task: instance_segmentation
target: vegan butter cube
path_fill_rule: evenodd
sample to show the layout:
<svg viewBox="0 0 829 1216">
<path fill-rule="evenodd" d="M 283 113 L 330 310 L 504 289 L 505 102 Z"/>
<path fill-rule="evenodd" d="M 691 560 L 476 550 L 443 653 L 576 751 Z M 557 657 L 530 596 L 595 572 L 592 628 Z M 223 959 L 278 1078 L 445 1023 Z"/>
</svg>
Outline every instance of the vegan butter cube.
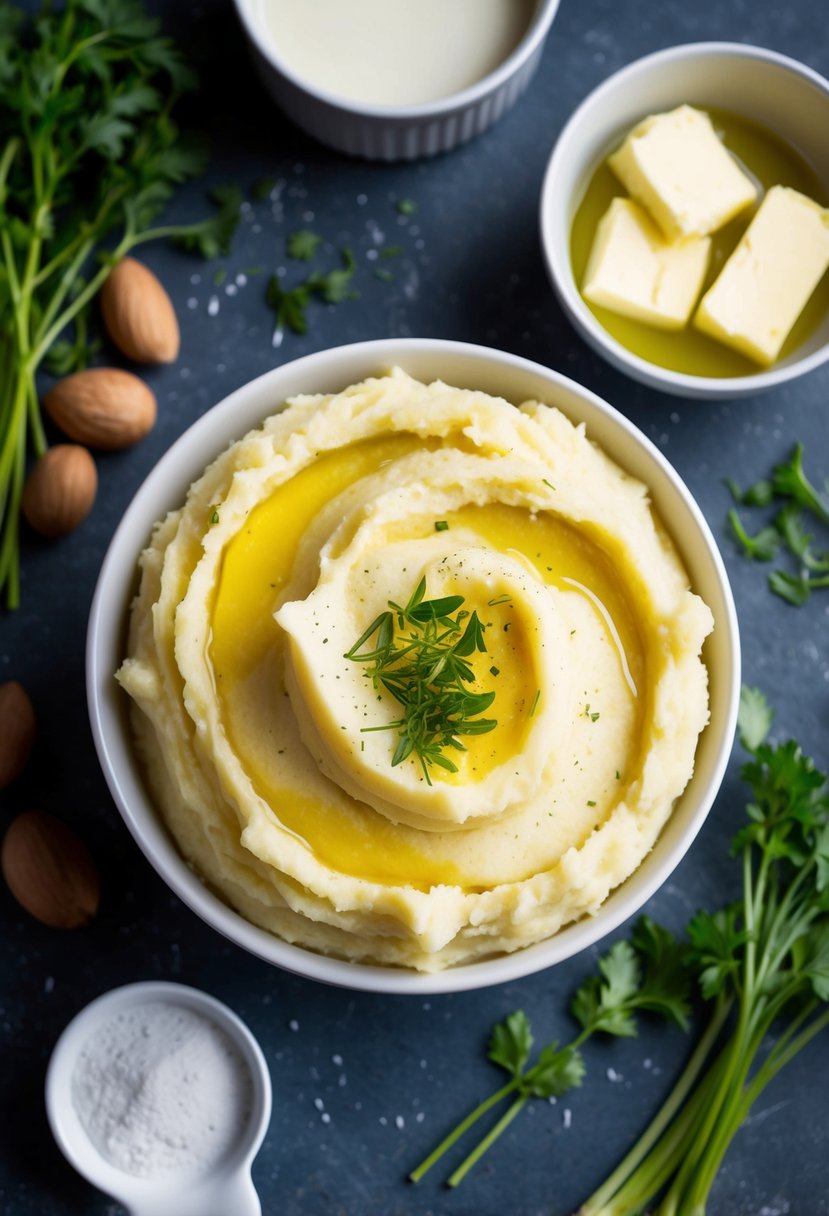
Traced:
<svg viewBox="0 0 829 1216">
<path fill-rule="evenodd" d="M 747 230 L 702 301 L 692 323 L 699 329 L 763 364 L 773 363 L 800 313 L 829 265 L 829 211 L 794 189 L 777 186 L 770 189 Z"/>
<path fill-rule="evenodd" d="M 642 204 L 669 238 L 706 235 L 717 230 L 756 200 L 757 190 L 751 179 L 745 174 L 717 136 L 709 115 L 686 104 L 672 111 L 646 118 L 632 130 L 622 145 L 608 160 L 610 167 L 632 196 Z"/>
<path fill-rule="evenodd" d="M 700 291 L 707 267 L 710 251 L 710 238 L 691 238 L 677 242 L 668 242 L 646 212 L 630 199 L 615 198 L 599 223 L 589 259 L 582 290 L 585 297 L 592 303 L 644 322 L 667 329 L 679 329 L 686 324 Z"/>
</svg>

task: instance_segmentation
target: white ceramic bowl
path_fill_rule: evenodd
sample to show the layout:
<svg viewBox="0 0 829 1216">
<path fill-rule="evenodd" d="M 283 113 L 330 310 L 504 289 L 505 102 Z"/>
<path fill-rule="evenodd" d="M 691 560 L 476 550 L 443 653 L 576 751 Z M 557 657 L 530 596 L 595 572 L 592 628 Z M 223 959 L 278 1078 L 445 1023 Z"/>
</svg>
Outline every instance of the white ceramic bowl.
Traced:
<svg viewBox="0 0 829 1216">
<path fill-rule="evenodd" d="M 311 978 L 358 989 L 419 994 L 465 990 L 508 981 L 555 964 L 599 940 L 633 915 L 669 876 L 696 836 L 719 788 L 732 745 L 740 683 L 740 651 L 736 615 L 727 576 L 715 542 L 694 499 L 665 458 L 636 427 L 604 401 L 564 376 L 521 358 L 481 347 L 432 339 L 390 339 L 350 345 L 314 354 L 277 368 L 237 390 L 201 418 L 168 450 L 139 490 L 117 529 L 102 567 L 90 615 L 87 648 L 87 683 L 90 718 L 99 758 L 111 792 L 132 835 L 158 873 L 187 905 L 226 937 L 269 962 Z M 595 916 L 572 924 L 547 941 L 512 954 L 432 974 L 339 961 L 287 944 L 245 920 L 211 892 L 182 859 L 150 800 L 132 744 L 125 702 L 113 676 L 124 654 L 126 615 L 137 585 L 137 560 L 156 520 L 183 501 L 189 485 L 227 444 L 258 424 L 288 397 L 302 393 L 333 392 L 397 365 L 418 378 L 484 390 L 517 403 L 534 398 L 557 406 L 574 421 L 585 422 L 589 433 L 619 465 L 648 485 L 655 508 L 675 541 L 695 588 L 712 609 L 716 628 L 706 643 L 705 658 L 710 674 L 710 722 L 699 743 L 694 775 L 652 852 L 634 874 L 608 898 Z"/>
<path fill-rule="evenodd" d="M 632 63 L 606 80 L 577 108 L 557 139 L 546 173 L 541 200 L 541 235 L 548 271 L 560 302 L 581 335 L 613 365 L 647 385 L 687 397 L 721 399 L 758 393 L 775 387 L 817 368 L 829 358 L 829 316 L 799 348 L 764 372 L 729 378 L 688 375 L 663 368 L 632 353 L 607 332 L 587 306 L 574 279 L 570 254 L 570 237 L 573 220 L 593 172 L 636 123 L 648 114 L 672 109 L 683 102 L 731 111 L 774 132 L 796 149 L 812 167 L 829 195 L 829 82 L 805 65 L 766 49 L 731 43 L 697 43 L 668 48 Z"/>
<path fill-rule="evenodd" d="M 529 30 L 514 51 L 494 71 L 464 90 L 429 103 L 401 106 L 364 104 L 348 99 L 307 82 L 280 54 L 270 38 L 265 35 L 261 14 L 262 0 L 235 0 L 237 12 L 247 37 L 259 75 L 271 96 L 296 124 L 323 143 L 347 154 L 381 160 L 409 160 L 443 153 L 482 133 L 510 109 L 526 88 L 539 63 L 544 44 L 560 0 L 539 0 Z"/>
</svg>

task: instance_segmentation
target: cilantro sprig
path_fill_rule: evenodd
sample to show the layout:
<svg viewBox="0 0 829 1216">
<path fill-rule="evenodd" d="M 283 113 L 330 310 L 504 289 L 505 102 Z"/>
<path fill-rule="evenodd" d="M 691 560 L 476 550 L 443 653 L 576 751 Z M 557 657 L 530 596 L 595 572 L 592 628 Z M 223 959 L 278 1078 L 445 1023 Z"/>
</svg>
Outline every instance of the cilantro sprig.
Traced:
<svg viewBox="0 0 829 1216">
<path fill-rule="evenodd" d="M 391 762 L 395 767 L 413 755 L 419 763 L 426 782 L 431 785 L 430 768 L 434 766 L 455 773 L 458 768 L 445 749 L 466 750 L 461 737 L 484 734 L 494 729 L 498 720 L 477 717 L 492 705 L 495 691 L 473 692 L 469 687 L 476 679 L 469 658 L 477 652 L 485 654 L 484 628 L 476 612 L 463 609 L 464 597 L 457 595 L 425 600 L 426 578 L 422 578 L 404 606 L 389 600 L 389 607 L 370 624 L 343 657 L 366 666 L 364 674 L 376 688 L 385 688 L 403 709 L 400 717 L 389 723 L 363 728 L 364 732 L 394 730 L 400 735 Z"/>
<path fill-rule="evenodd" d="M 712 1185 L 732 1140 L 766 1086 L 816 1036 L 829 1027 L 829 787 L 826 776 L 792 739 L 774 746 L 767 741 L 773 714 L 760 691 L 743 689 L 738 722 L 741 743 L 750 756 L 740 773 L 750 790 L 746 821 L 733 840 L 732 851 L 742 870 L 742 896 L 714 912 L 697 912 L 688 925 L 690 949 L 687 957 L 711 1016 L 689 1061 L 666 1102 L 624 1160 L 580 1210 L 582 1216 L 600 1216 L 649 1210 L 656 1216 L 704 1216 Z"/>
<path fill-rule="evenodd" d="M 511 1079 L 468 1114 L 408 1177 L 418 1182 L 475 1123 L 507 1098 L 513 1099 L 498 1121 L 448 1178 L 447 1185 L 455 1188 L 520 1113 L 530 1098 L 554 1099 L 581 1085 L 587 1069 L 581 1048 L 596 1033 L 626 1038 L 637 1034 L 636 1016 L 643 1011 L 658 1014 L 686 1030 L 689 1024 L 691 975 L 686 962 L 686 949 L 665 929 L 644 916 L 636 925 L 630 942 L 619 940 L 598 962 L 598 974 L 588 978 L 574 994 L 569 1010 L 582 1029 L 568 1045 L 553 1041 L 544 1046 L 530 1066 L 534 1038 L 529 1020 L 521 1009 L 512 1013 L 493 1028 L 487 1053 L 490 1060 L 509 1074 Z"/>
<path fill-rule="evenodd" d="M 177 237 L 190 248 L 209 257 L 225 249 L 238 217 L 239 193 L 223 191 L 216 216 L 194 225 L 154 227 L 153 222 L 179 184 L 199 173 L 205 164 L 204 150 L 182 136 L 173 116 L 178 98 L 196 82 L 180 53 L 136 0 L 69 0 L 60 8 L 46 2 L 32 20 L 14 4 L 0 2 L 0 584 L 10 608 L 19 605 L 19 514 L 28 448 L 40 457 L 47 449 L 35 382 L 36 372 L 47 358 L 61 375 L 85 365 L 93 350 L 87 331 L 88 309 L 113 266 L 138 245 L 162 237 Z"/>
<path fill-rule="evenodd" d="M 770 590 L 790 604 L 800 606 L 808 600 L 814 590 L 829 587 L 829 547 L 816 551 L 813 547 L 814 536 L 806 529 L 809 517 L 825 532 L 829 525 L 829 499 L 810 482 L 803 468 L 803 446 L 797 443 L 790 458 L 775 467 L 770 478 L 760 480 L 744 491 L 732 480 L 725 481 L 736 504 L 756 508 L 765 508 L 777 503 L 782 504 L 773 518 L 753 535 L 747 530 L 739 513 L 732 507 L 727 516 L 732 534 L 748 559 L 763 562 L 770 561 L 787 552 L 794 560 L 793 569 L 776 569 L 768 576 Z"/>
</svg>

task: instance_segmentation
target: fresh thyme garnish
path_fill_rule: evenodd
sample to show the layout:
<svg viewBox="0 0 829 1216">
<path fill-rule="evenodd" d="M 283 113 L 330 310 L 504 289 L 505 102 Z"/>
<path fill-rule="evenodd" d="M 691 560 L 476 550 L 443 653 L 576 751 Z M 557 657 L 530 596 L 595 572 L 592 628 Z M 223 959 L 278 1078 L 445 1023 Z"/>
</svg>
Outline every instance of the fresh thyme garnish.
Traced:
<svg viewBox="0 0 829 1216">
<path fill-rule="evenodd" d="M 440 532 L 449 530 L 449 523 L 445 520 L 439 520 L 435 522 L 434 527 L 436 532 Z"/>
<path fill-rule="evenodd" d="M 444 753 L 444 749 L 467 750 L 459 737 L 483 734 L 495 728 L 498 720 L 476 717 L 491 705 L 495 691 L 476 693 L 468 690 L 476 675 L 467 659 L 476 652 L 487 653 L 479 614 L 463 610 L 464 597 L 459 595 L 425 600 L 426 581 L 422 578 L 404 607 L 390 600 L 388 609 L 373 621 L 344 657 L 367 665 L 364 675 L 372 680 L 373 687 L 386 689 L 404 710 L 399 718 L 382 726 L 364 727 L 364 731 L 397 730 L 400 736 L 391 762 L 395 767 L 413 755 L 418 759 L 426 782 L 431 785 L 429 769 L 435 765 L 449 772 L 457 772 L 457 765 Z"/>
<path fill-rule="evenodd" d="M 512 602 L 512 597 L 507 593 L 496 596 L 488 601 L 488 606 L 492 607 L 500 605 L 507 604 Z"/>
</svg>

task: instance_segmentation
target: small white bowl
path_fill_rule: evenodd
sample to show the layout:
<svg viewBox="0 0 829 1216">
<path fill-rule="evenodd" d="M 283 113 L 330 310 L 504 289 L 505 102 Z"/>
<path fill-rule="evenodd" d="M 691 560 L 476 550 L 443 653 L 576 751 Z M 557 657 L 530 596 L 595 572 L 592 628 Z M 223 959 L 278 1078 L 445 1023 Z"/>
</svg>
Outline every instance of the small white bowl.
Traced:
<svg viewBox="0 0 829 1216">
<path fill-rule="evenodd" d="M 174 1211 L 180 1216 L 198 1216 L 208 1210 L 231 1212 L 238 1216 L 261 1216 L 261 1207 L 251 1179 L 250 1168 L 264 1138 L 271 1118 L 272 1096 L 270 1076 L 263 1052 L 248 1027 L 228 1006 L 198 989 L 169 982 L 140 982 L 108 991 L 81 1010 L 64 1029 L 53 1051 L 47 1072 L 45 1094 L 47 1115 L 53 1135 L 66 1158 L 90 1183 L 122 1202 L 134 1216 L 160 1216 Z M 221 1029 L 238 1049 L 240 1061 L 250 1076 L 250 1110 L 237 1144 L 223 1160 L 202 1175 L 152 1179 L 129 1174 L 107 1161 L 90 1139 L 72 1102 L 72 1077 L 80 1053 L 102 1027 L 123 1012 L 158 1001 L 197 1013 Z"/>
<path fill-rule="evenodd" d="M 801 346 L 767 370 L 736 377 L 695 376 L 663 368 L 634 354 L 608 333 L 585 303 L 574 278 L 569 248 L 574 217 L 594 171 L 637 122 L 647 115 L 672 109 L 682 103 L 731 111 L 778 134 L 807 160 L 829 195 L 829 81 L 801 63 L 766 49 L 731 43 L 697 43 L 668 48 L 634 62 L 604 81 L 575 111 L 558 138 L 546 171 L 541 200 L 541 238 L 550 277 L 562 307 L 584 339 L 614 366 L 649 386 L 686 397 L 723 399 L 763 392 L 811 371 L 829 359 L 829 316 Z"/>
<path fill-rule="evenodd" d="M 539 0 L 529 28 L 516 49 L 493 71 L 464 90 L 429 103 L 400 106 L 367 104 L 347 99 L 309 82 L 284 59 L 263 29 L 260 0 L 235 0 L 237 12 L 247 37 L 259 75 L 271 96 L 296 124 L 324 144 L 351 155 L 380 160 L 410 160 L 445 152 L 484 132 L 514 105 L 526 88 L 539 63 L 544 44 L 560 0 Z"/>
<path fill-rule="evenodd" d="M 360 343 L 313 354 L 281 366 L 242 387 L 200 418 L 159 461 L 124 514 L 103 563 L 91 610 L 87 639 L 87 689 L 90 718 L 99 760 L 114 800 L 134 838 L 158 873 L 188 906 L 226 937 L 263 959 L 306 977 L 360 990 L 421 994 L 467 990 L 513 980 L 561 961 L 598 941 L 636 913 L 670 875 L 698 833 L 721 783 L 733 742 L 740 683 L 740 644 L 732 593 L 716 543 L 694 498 L 664 456 L 629 420 L 591 392 L 556 372 L 513 355 L 463 343 L 431 339 L 390 339 Z M 709 671 L 710 721 L 699 742 L 693 776 L 655 846 L 636 872 L 609 896 L 598 912 L 563 929 L 549 940 L 508 955 L 431 974 L 341 961 L 287 943 L 244 919 L 206 887 L 181 856 L 152 804 L 133 745 L 124 696 L 113 677 L 124 656 L 127 613 L 137 585 L 137 561 L 156 521 L 183 502 L 190 484 L 231 441 L 262 422 L 284 400 L 300 393 L 333 393 L 396 365 L 423 381 L 440 380 L 501 396 L 516 403 L 533 398 L 558 407 L 574 422 L 585 422 L 588 434 L 622 467 L 649 487 L 651 501 L 676 545 L 693 585 L 712 611 L 716 625 L 703 654 Z"/>
</svg>

